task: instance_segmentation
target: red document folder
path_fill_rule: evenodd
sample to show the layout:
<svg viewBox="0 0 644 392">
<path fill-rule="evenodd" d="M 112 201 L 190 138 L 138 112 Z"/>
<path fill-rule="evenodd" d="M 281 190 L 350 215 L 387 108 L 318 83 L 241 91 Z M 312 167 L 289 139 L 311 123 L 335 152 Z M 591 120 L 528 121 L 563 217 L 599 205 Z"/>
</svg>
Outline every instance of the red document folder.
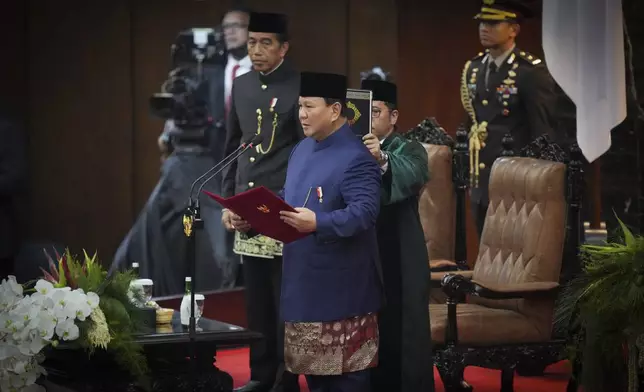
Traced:
<svg viewBox="0 0 644 392">
<path fill-rule="evenodd" d="M 281 220 L 279 211 L 295 211 L 295 209 L 265 187 L 261 186 L 236 195 L 229 198 L 222 197 L 207 191 L 202 191 L 223 206 L 234 212 L 248 222 L 254 231 L 271 238 L 282 242 L 286 244 L 304 237 L 309 233 L 301 233 Z"/>
</svg>

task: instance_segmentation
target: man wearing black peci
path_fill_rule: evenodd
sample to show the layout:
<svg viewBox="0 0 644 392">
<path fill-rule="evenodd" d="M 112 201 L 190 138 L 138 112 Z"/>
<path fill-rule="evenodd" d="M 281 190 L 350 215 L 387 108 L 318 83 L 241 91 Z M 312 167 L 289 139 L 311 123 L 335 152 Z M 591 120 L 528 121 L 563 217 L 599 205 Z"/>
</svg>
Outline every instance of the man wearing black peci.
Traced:
<svg viewBox="0 0 644 392">
<path fill-rule="evenodd" d="M 373 91 L 372 132 L 363 137 L 364 143 L 378 163 L 382 177 L 380 201 L 381 205 L 376 225 L 383 276 L 386 303 L 379 315 L 380 344 L 379 349 L 379 366 L 372 371 L 372 392 L 415 391 L 430 392 L 434 390 L 429 316 L 428 310 L 430 283 L 427 277 L 430 273 L 425 238 L 418 211 L 418 200 L 420 192 L 429 179 L 428 158 L 425 148 L 418 142 L 408 140 L 396 131 L 399 112 L 397 108 L 397 85 L 383 80 L 362 80 L 361 89 Z"/>
<path fill-rule="evenodd" d="M 300 75 L 284 58 L 289 47 L 286 15 L 267 13 L 251 13 L 249 26 L 248 53 L 253 65 L 253 70 L 235 79 L 233 84 L 231 106 L 228 118 L 226 144 L 226 155 L 235 150 L 241 142 L 252 138 L 254 134 L 263 134 L 263 141 L 252 153 L 244 155 L 232 164 L 224 176 L 222 190 L 224 197 L 229 197 L 257 186 L 263 186 L 276 193 L 280 191 L 284 184 L 288 160 L 292 149 L 304 136 L 298 118 L 298 106 Z M 250 353 L 251 381 L 237 392 L 266 392 L 299 391 L 297 377 L 284 370 L 284 327 L 279 321 L 279 310 L 282 264 L 282 244 L 272 239 L 253 233 L 249 225 L 233 212 L 224 209 L 221 221 L 228 230 L 236 232 L 234 251 L 242 257 L 247 309 L 248 327 L 264 335 L 264 340 L 251 344 Z"/>
<path fill-rule="evenodd" d="M 488 184 L 492 165 L 503 149 L 502 140 L 506 134 L 512 134 L 513 148 L 515 153 L 541 135 L 548 133 L 552 140 L 556 140 L 553 130 L 553 106 L 555 99 L 555 84 L 542 61 L 535 56 L 517 48 L 515 40 L 520 31 L 520 22 L 532 16 L 532 10 L 521 1 L 513 0 L 483 0 L 481 11 L 474 18 L 479 21 L 479 39 L 485 50 L 466 63 L 461 78 L 461 101 L 472 125 L 470 132 L 470 171 L 472 209 L 480 238 L 488 205 Z"/>
</svg>

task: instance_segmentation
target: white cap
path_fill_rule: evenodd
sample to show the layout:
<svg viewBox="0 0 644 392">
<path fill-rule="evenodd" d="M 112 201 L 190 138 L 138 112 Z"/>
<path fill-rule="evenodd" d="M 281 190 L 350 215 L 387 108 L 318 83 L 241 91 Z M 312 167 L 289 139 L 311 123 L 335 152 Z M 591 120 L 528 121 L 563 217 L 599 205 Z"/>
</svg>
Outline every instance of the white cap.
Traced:
<svg viewBox="0 0 644 392">
<path fill-rule="evenodd" d="M 191 280 L 191 277 L 185 277 L 185 281 L 187 282 L 191 282 L 192 278 Z"/>
</svg>

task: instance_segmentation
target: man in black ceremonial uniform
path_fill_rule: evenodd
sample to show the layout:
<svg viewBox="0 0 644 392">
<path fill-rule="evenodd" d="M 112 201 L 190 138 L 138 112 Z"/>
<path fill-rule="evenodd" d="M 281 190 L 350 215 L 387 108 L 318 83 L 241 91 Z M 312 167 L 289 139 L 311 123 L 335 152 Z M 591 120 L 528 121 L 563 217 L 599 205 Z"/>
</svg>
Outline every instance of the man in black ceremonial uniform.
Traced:
<svg viewBox="0 0 644 392">
<path fill-rule="evenodd" d="M 232 88 L 232 101 L 228 121 L 226 155 L 232 152 L 243 142 L 249 140 L 256 134 L 263 135 L 263 141 L 255 150 L 241 156 L 229 169 L 223 179 L 223 196 L 228 197 L 258 186 L 264 186 L 276 193 L 283 188 L 290 151 L 304 137 L 298 118 L 298 106 L 300 75 L 284 58 L 289 48 L 286 17 L 280 14 L 260 13 L 251 13 L 249 28 L 248 51 L 254 69 L 235 79 Z M 242 259 L 246 296 L 248 327 L 264 335 L 264 339 L 250 346 L 251 381 L 238 391 L 299 391 L 297 377 L 284 371 L 284 326 L 279 321 L 279 312 L 282 260 L 282 244 L 272 239 L 259 235 L 249 235 L 249 225 L 233 212 L 224 209 L 222 220 L 227 229 L 236 231 L 234 250 Z"/>
<path fill-rule="evenodd" d="M 379 366 L 373 370 L 372 392 L 395 392 L 418 391 L 430 392 L 434 390 L 433 367 L 428 309 L 430 287 L 428 257 L 424 234 L 418 211 L 418 200 L 421 189 L 429 179 L 427 151 L 420 143 L 408 140 L 394 131 L 398 117 L 397 102 L 397 89 L 395 84 L 379 80 L 363 80 L 361 88 L 373 92 L 372 132 L 363 137 L 366 146 L 380 165 L 382 176 L 380 213 L 377 222 L 377 232 L 383 275 L 386 304 L 379 315 L 380 342 Z"/>
<path fill-rule="evenodd" d="M 461 101 L 472 125 L 469 138 L 471 194 L 472 208 L 480 238 L 488 205 L 488 187 L 490 172 L 495 159 L 499 157 L 503 147 L 501 142 L 505 134 L 511 134 L 514 142 L 513 149 L 517 152 L 536 138 L 547 133 L 555 140 L 553 133 L 553 104 L 555 100 L 554 83 L 542 61 L 534 56 L 516 47 L 515 40 L 520 30 L 520 24 L 523 19 L 532 16 L 532 11 L 518 0 L 483 0 L 481 11 L 475 17 L 479 22 L 480 43 L 487 49 L 467 62 L 464 68 L 461 81 Z"/>
</svg>

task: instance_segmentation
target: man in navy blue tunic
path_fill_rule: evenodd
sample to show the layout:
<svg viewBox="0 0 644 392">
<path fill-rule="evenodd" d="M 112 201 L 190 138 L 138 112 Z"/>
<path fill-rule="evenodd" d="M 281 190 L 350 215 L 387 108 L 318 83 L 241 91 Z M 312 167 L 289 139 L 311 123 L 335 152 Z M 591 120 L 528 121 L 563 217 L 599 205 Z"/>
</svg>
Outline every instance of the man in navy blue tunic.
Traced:
<svg viewBox="0 0 644 392">
<path fill-rule="evenodd" d="M 332 74 L 302 73 L 300 87 L 299 116 L 306 138 L 295 147 L 290 157 L 283 194 L 286 202 L 295 207 L 297 212 L 281 211 L 282 219 L 299 231 L 311 234 L 284 246 L 281 315 L 285 322 L 285 363 L 288 370 L 296 374 L 305 374 L 311 392 L 369 392 L 369 369 L 377 365 L 378 339 L 377 313 L 380 308 L 382 291 L 375 223 L 379 212 L 381 175 L 377 162 L 349 127 L 344 116 L 347 82 L 345 76 Z"/>
</svg>

